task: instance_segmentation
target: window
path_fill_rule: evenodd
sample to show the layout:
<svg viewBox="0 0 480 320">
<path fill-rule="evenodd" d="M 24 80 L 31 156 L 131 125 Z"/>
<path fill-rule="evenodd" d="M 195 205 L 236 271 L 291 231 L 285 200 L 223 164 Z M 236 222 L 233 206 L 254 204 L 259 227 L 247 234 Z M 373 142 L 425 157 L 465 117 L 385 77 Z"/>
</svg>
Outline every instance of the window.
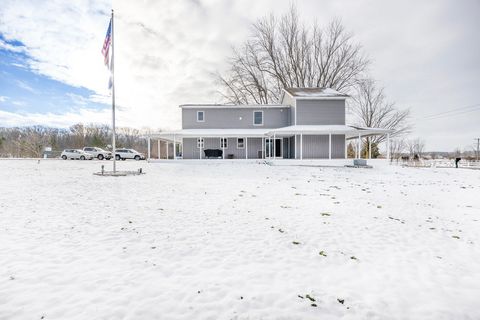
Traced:
<svg viewBox="0 0 480 320">
<path fill-rule="evenodd" d="M 197 111 L 197 122 L 204 122 L 204 111 Z"/>
<path fill-rule="evenodd" d="M 228 148 L 228 139 L 226 138 L 222 138 L 220 139 L 221 143 L 221 148 L 224 149 Z"/>
<path fill-rule="evenodd" d="M 204 148 L 204 139 L 202 138 L 197 138 L 197 148 L 201 149 Z"/>
<path fill-rule="evenodd" d="M 256 125 L 263 125 L 263 111 L 254 111 L 253 114 L 253 124 Z"/>
<path fill-rule="evenodd" d="M 237 149 L 244 149 L 244 138 L 237 138 Z"/>
</svg>

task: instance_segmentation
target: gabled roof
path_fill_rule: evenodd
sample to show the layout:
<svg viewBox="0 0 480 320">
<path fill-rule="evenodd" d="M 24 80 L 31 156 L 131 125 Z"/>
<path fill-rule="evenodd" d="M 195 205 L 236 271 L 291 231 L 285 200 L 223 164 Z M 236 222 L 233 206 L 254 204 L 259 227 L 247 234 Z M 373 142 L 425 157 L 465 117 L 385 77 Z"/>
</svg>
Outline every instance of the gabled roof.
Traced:
<svg viewBox="0 0 480 320">
<path fill-rule="evenodd" d="M 285 88 L 284 91 L 294 98 L 297 99 L 343 99 L 348 97 L 348 95 L 342 93 L 330 88 Z"/>
</svg>

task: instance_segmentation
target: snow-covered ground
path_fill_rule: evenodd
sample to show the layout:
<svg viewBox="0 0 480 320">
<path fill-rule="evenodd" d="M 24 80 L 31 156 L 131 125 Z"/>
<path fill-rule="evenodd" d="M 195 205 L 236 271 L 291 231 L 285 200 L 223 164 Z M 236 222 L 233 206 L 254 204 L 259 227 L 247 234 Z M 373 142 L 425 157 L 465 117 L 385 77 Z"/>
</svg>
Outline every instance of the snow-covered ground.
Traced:
<svg viewBox="0 0 480 320">
<path fill-rule="evenodd" d="M 144 168 L 146 175 L 126 177 L 99 177 L 92 174 L 103 163 L 94 161 L 68 161 L 0 160 L 0 319 L 340 319 L 480 319 L 480 170 L 385 167 L 366 169 L 267 166 L 248 163 L 167 163 L 121 162 L 120 169 Z"/>
</svg>

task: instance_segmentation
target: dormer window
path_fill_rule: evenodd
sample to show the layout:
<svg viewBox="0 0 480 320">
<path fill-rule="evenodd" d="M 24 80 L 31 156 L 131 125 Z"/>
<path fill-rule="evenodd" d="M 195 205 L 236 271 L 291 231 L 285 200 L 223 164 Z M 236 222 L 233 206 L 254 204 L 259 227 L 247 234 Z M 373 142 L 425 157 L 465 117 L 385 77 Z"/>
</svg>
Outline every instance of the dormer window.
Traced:
<svg viewBox="0 0 480 320">
<path fill-rule="evenodd" d="M 253 114 L 253 125 L 258 126 L 262 126 L 263 124 L 263 111 L 254 111 Z"/>
<path fill-rule="evenodd" d="M 204 119 L 204 111 L 197 111 L 197 122 L 202 122 L 206 121 Z"/>
</svg>

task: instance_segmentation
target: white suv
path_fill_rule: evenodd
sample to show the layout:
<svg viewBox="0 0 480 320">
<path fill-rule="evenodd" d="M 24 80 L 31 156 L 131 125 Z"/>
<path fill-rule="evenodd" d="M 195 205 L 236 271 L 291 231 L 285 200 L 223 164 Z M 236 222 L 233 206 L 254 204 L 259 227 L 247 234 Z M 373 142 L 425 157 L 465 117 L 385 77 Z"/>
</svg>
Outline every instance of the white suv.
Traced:
<svg viewBox="0 0 480 320">
<path fill-rule="evenodd" d="M 111 152 L 103 150 L 103 149 L 96 147 L 84 147 L 83 150 L 84 151 L 91 154 L 96 158 L 99 160 L 103 160 L 104 159 L 109 160 L 113 157 Z"/>
<path fill-rule="evenodd" d="M 142 154 L 133 149 L 116 149 L 115 154 L 116 152 L 116 160 L 123 160 L 130 159 L 141 160 L 145 160 L 145 156 Z"/>
<path fill-rule="evenodd" d="M 70 159 L 91 160 L 93 159 L 93 155 L 84 151 L 80 149 L 65 149 L 61 154 L 61 158 L 64 160 Z"/>
</svg>

